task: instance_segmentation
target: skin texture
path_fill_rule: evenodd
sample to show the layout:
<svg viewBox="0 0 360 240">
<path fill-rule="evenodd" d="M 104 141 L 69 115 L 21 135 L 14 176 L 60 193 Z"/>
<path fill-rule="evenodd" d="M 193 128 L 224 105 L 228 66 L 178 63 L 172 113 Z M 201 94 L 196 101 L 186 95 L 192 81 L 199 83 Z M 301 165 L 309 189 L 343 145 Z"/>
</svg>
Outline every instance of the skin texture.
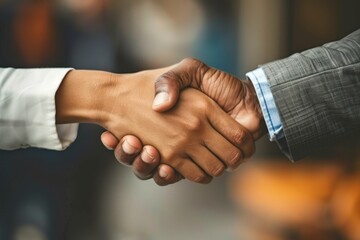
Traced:
<svg viewBox="0 0 360 240">
<path fill-rule="evenodd" d="M 181 96 L 180 91 L 189 88 L 194 88 L 204 93 L 211 98 L 229 115 L 244 127 L 251 133 L 251 141 L 255 141 L 267 132 L 258 100 L 254 88 L 249 80 L 242 81 L 229 74 L 209 66 L 195 59 L 184 59 L 184 60 L 178 64 L 172 67 L 158 78 L 155 83 L 155 91 L 156 95 L 152 108 L 158 112 L 165 112 L 170 110 L 174 107 Z M 106 132 L 102 139 L 104 144 L 111 141 L 112 145 L 106 145 L 116 149 L 115 154 L 120 162 L 125 163 L 132 166 L 135 173 L 140 179 L 147 179 L 152 177 L 158 185 L 165 185 L 175 183 L 181 179 L 180 174 L 170 167 L 160 163 L 160 159 L 155 157 L 151 164 L 142 161 L 141 155 L 141 140 L 133 136 L 126 136 L 119 142 L 111 133 Z M 132 155 L 126 154 L 121 145 L 125 138 L 136 146 L 136 153 Z M 153 153 L 157 152 L 156 147 L 146 146 Z M 161 96 L 163 102 L 159 103 L 157 96 Z M 249 155 L 244 157 L 251 157 Z"/>
<path fill-rule="evenodd" d="M 162 163 L 174 169 L 185 178 L 191 181 L 201 183 L 209 183 L 213 177 L 221 175 L 225 168 L 235 168 L 247 157 L 254 153 L 254 145 L 251 134 L 226 113 L 211 99 L 201 92 L 190 88 L 182 92 L 176 105 L 169 111 L 160 114 L 152 109 L 152 102 L 155 91 L 153 87 L 157 78 L 171 68 L 167 68 L 122 75 L 96 71 L 85 71 L 73 70 L 64 79 L 56 95 L 57 123 L 86 122 L 95 123 L 101 125 L 119 139 L 123 136 L 128 135 L 140 136 L 142 144 L 140 145 L 125 139 L 121 141 L 122 145 L 117 147 L 123 149 L 135 157 L 139 146 L 144 145 L 142 160 L 152 163 L 153 159 L 160 158 Z M 134 169 L 139 174 L 147 168 Z M 155 147 L 159 152 L 155 152 L 148 145 Z M 115 139 L 110 139 L 109 143 L 114 143 Z M 102 138 L 108 140 L 105 133 Z M 114 152 L 119 153 L 118 148 Z"/>
</svg>

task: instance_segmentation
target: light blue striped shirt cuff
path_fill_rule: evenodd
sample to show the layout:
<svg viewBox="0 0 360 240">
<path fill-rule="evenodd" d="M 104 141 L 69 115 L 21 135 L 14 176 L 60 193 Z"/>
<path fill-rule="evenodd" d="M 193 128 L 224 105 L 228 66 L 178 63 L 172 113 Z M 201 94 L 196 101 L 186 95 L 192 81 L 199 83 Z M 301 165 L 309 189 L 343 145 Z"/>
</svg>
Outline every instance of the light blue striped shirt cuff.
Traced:
<svg viewBox="0 0 360 240">
<path fill-rule="evenodd" d="M 270 141 L 275 141 L 280 139 L 284 137 L 282 125 L 279 115 L 270 87 L 268 80 L 264 72 L 261 68 L 259 68 L 246 74 L 247 78 L 249 78 L 253 85 L 257 94 L 266 125 L 268 129 Z"/>
</svg>

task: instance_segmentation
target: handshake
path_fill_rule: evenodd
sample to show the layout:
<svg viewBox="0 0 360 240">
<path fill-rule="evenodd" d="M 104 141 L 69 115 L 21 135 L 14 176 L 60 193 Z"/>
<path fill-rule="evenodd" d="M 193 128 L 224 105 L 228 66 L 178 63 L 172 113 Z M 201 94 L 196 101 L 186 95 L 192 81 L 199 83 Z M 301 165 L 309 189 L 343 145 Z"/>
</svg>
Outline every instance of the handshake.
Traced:
<svg viewBox="0 0 360 240">
<path fill-rule="evenodd" d="M 210 67 L 195 59 L 186 59 L 174 66 L 131 74 L 117 74 L 95 71 L 70 71 L 63 79 L 55 94 L 56 123 L 68 123 L 87 122 L 99 124 L 109 131 L 102 134 L 102 141 L 107 148 L 115 149 L 115 155 L 119 161 L 132 166 L 135 173 L 141 179 L 153 178 L 160 186 L 173 183 L 183 178 L 200 183 L 207 183 L 227 169 L 234 169 L 255 152 L 254 142 L 268 132 L 272 141 L 276 141 L 283 152 L 292 160 L 297 160 L 316 152 L 321 152 L 343 140 L 356 139 L 360 136 L 360 94 L 359 62 L 360 50 L 360 29 L 342 39 L 266 64 L 247 74 L 251 80 L 242 81 L 224 72 Z M 31 79 L 37 82 L 40 88 L 33 87 L 23 80 L 24 70 L 0 69 L 0 80 L 7 81 L 1 89 L 6 101 L 1 102 L 3 121 L 2 135 L 8 134 L 13 137 L 3 139 L 3 146 L 9 148 L 22 146 L 25 142 L 32 146 L 65 147 L 74 140 L 75 134 L 62 134 L 62 140 L 59 144 L 60 135 L 56 134 L 57 139 L 51 138 L 49 144 L 38 144 L 39 140 L 46 139 L 39 131 L 30 131 L 31 126 L 23 116 L 35 116 L 30 122 L 38 129 L 54 132 L 53 123 L 53 92 L 45 94 L 45 78 L 59 75 L 47 70 L 43 76 L 37 71 L 30 71 Z M 31 101 L 27 105 L 15 100 L 22 95 Z M 22 109 L 28 114 L 20 114 L 19 119 L 14 116 L 14 109 Z M 43 115 L 52 117 L 45 126 L 40 125 Z M 62 129 L 61 133 L 73 133 L 71 124 Z M 12 78 L 22 86 L 21 91 L 10 83 Z M 28 112 L 23 106 L 30 106 L 37 111 Z M 15 97 L 7 97 L 10 91 Z M 36 92 L 25 94 L 29 89 Z M 36 93 L 40 93 L 40 97 L 33 97 Z M 19 136 L 26 136 L 24 142 Z"/>
<path fill-rule="evenodd" d="M 255 149 L 254 141 L 264 135 L 267 131 L 257 97 L 252 84 L 249 80 L 242 81 L 227 73 L 210 67 L 195 59 L 186 59 L 177 64 L 166 68 L 146 71 L 130 74 L 114 74 L 105 72 L 73 70 L 67 74 L 56 95 L 56 114 L 57 123 L 83 122 L 97 123 L 109 131 L 101 136 L 102 143 L 110 149 L 115 149 L 115 156 L 120 162 L 132 166 L 135 173 L 140 179 L 154 178 L 155 182 L 160 185 L 165 185 L 177 182 L 183 178 L 199 183 L 209 183 L 213 177 L 220 176 L 225 169 L 234 169 L 254 153 Z"/>
</svg>

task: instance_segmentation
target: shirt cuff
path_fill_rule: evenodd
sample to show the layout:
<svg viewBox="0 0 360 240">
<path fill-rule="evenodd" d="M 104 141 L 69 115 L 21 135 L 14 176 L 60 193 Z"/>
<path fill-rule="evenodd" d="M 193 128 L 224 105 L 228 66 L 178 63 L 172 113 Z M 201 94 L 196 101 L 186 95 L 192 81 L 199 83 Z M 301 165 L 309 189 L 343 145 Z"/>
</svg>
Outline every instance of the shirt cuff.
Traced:
<svg viewBox="0 0 360 240">
<path fill-rule="evenodd" d="M 276 141 L 282 139 L 284 136 L 282 125 L 280 118 L 270 87 L 268 80 L 264 72 L 261 68 L 259 68 L 246 74 L 247 78 L 251 81 L 255 89 L 261 108 L 264 118 L 266 125 L 268 129 L 270 141 Z"/>
<path fill-rule="evenodd" d="M 44 99 L 44 103 L 49 105 L 47 107 L 48 110 L 46 120 L 49 127 L 48 132 L 46 128 L 42 131 L 39 131 L 38 139 L 40 144 L 34 147 L 38 147 L 45 148 L 55 150 L 63 150 L 67 148 L 72 142 L 74 142 L 77 136 L 78 128 L 79 124 L 75 123 L 71 124 L 56 124 L 56 112 L 55 95 L 62 81 L 66 75 L 71 69 L 49 69 L 43 71 L 47 71 L 47 81 L 53 83 L 49 85 L 49 93 L 46 97 L 49 99 Z"/>
<path fill-rule="evenodd" d="M 69 146 L 77 137 L 78 124 L 62 124 L 56 125 L 56 116 L 55 95 L 62 81 L 68 72 L 73 69 L 67 68 L 39 69 L 15 69 L 10 68 L 6 69 L 2 69 L 0 73 L 3 85 L 1 89 L 2 95 L 0 99 L 4 99 L 7 101 L 0 101 L 1 110 L 0 119 L 0 132 L 2 136 L 8 136 L 0 141 L 0 146 L 2 149 L 11 150 L 20 148 L 33 147 L 55 150 L 62 150 Z"/>
</svg>

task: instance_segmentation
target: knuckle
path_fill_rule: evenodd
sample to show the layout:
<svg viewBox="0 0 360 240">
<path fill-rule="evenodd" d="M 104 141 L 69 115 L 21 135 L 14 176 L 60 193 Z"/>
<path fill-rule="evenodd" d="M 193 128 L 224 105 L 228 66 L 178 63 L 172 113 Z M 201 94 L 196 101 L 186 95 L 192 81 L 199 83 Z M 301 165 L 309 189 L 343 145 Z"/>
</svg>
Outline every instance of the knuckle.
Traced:
<svg viewBox="0 0 360 240">
<path fill-rule="evenodd" d="M 197 59 L 192 57 L 187 57 L 189 58 L 186 58 L 181 61 L 183 64 L 192 66 L 197 67 L 201 66 L 203 63 Z"/>
<path fill-rule="evenodd" d="M 236 168 L 241 162 L 242 156 L 242 152 L 240 150 L 236 150 L 231 152 L 230 153 L 228 159 L 228 161 L 227 161 L 230 168 Z"/>
<path fill-rule="evenodd" d="M 209 108 L 210 106 L 211 108 L 211 102 L 209 101 L 205 98 L 199 98 L 196 102 L 196 107 L 200 109 L 201 110 L 205 110 Z"/>
<path fill-rule="evenodd" d="M 194 77 L 195 75 L 195 83 L 199 86 L 201 85 L 200 82 L 202 78 L 203 78 L 205 74 L 209 69 L 209 68 L 206 64 L 199 60 L 194 58 L 186 58 L 182 60 L 181 65 L 184 65 L 187 69 L 187 71 L 193 74 Z"/>
<path fill-rule="evenodd" d="M 199 131 L 203 127 L 203 123 L 201 119 L 196 117 L 192 119 L 190 119 L 192 120 L 188 122 L 188 126 L 187 126 L 190 131 L 195 132 Z"/>
<path fill-rule="evenodd" d="M 235 144 L 240 145 L 241 145 L 247 142 L 249 138 L 249 133 L 248 135 L 247 131 L 243 130 L 238 130 L 234 133 L 233 138 L 233 140 Z"/>
<path fill-rule="evenodd" d="M 161 163 L 168 164 L 173 164 L 177 167 L 181 166 L 182 162 L 182 161 L 178 159 L 178 154 L 173 147 L 169 147 L 169 148 L 164 150 L 162 153 L 161 159 Z M 178 142 L 179 145 L 183 143 L 180 140 L 180 143 Z M 180 137 L 181 139 L 181 136 Z"/>
<path fill-rule="evenodd" d="M 195 178 L 191 179 L 190 180 L 197 183 L 206 184 L 210 182 L 211 182 L 212 178 L 211 177 L 204 174 L 199 174 L 193 177 Z"/>
<path fill-rule="evenodd" d="M 156 79 L 155 84 L 155 88 L 157 93 L 162 91 L 166 91 L 167 89 L 167 85 L 172 82 L 176 78 L 176 74 L 172 71 L 171 70 L 167 72 L 166 72 Z"/>
<path fill-rule="evenodd" d="M 193 101 L 192 106 L 196 112 L 197 112 L 199 116 L 204 117 L 208 116 L 208 113 L 213 110 L 214 106 L 212 102 L 209 99 L 205 98 L 201 97 L 203 98 L 196 98 L 194 102 Z"/>
<path fill-rule="evenodd" d="M 177 75 L 173 70 L 169 70 L 158 77 L 155 83 L 159 83 L 159 84 L 169 81 L 167 80 L 172 80 L 177 77 Z"/>
<path fill-rule="evenodd" d="M 197 59 L 192 57 L 190 57 L 183 59 L 181 62 L 181 64 L 183 64 L 189 67 L 191 69 L 196 71 L 194 72 L 201 72 L 202 70 L 206 70 L 208 69 L 207 65 L 203 62 Z"/>
<path fill-rule="evenodd" d="M 219 165 L 215 167 L 210 170 L 210 172 L 211 176 L 212 176 L 216 177 L 221 176 L 225 169 L 225 166 L 223 165 Z"/>
</svg>

